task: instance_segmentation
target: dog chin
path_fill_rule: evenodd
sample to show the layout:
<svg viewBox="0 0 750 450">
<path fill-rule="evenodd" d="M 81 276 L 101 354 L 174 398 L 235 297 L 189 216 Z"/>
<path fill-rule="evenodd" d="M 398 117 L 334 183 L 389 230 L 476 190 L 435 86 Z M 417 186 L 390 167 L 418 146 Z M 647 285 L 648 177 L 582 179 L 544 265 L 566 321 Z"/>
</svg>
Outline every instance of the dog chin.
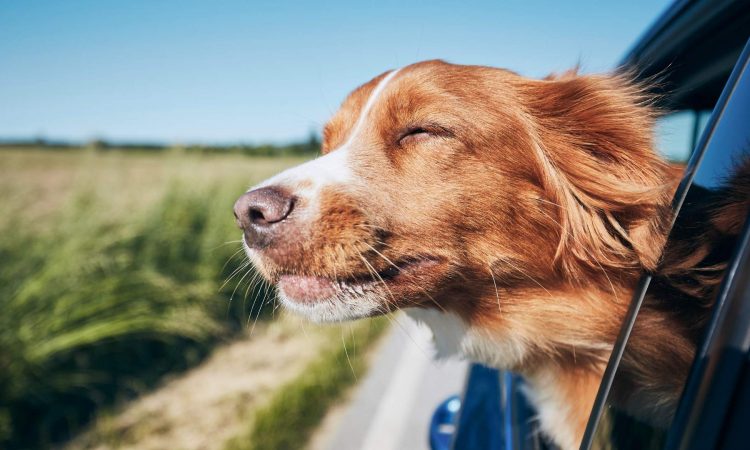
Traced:
<svg viewBox="0 0 750 450">
<path fill-rule="evenodd" d="M 373 293 L 366 293 L 357 297 L 339 294 L 326 298 L 302 302 L 292 298 L 285 293 L 283 289 L 278 288 L 278 298 L 284 308 L 309 320 L 318 323 L 334 323 L 360 319 L 383 314 L 383 306 L 380 298 Z"/>
</svg>

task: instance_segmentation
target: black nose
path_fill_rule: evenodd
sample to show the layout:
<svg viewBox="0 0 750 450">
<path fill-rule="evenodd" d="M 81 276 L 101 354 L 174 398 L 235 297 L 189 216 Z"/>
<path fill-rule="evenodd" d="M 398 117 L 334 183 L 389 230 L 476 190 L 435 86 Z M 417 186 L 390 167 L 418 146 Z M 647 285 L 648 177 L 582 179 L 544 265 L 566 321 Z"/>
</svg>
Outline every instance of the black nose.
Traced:
<svg viewBox="0 0 750 450">
<path fill-rule="evenodd" d="M 294 204 L 292 197 L 278 188 L 272 187 L 264 187 L 245 193 L 235 202 L 234 213 L 240 228 L 244 230 L 248 238 L 255 238 L 257 234 L 262 233 L 266 234 L 272 229 L 274 225 L 284 220 L 292 211 Z"/>
</svg>

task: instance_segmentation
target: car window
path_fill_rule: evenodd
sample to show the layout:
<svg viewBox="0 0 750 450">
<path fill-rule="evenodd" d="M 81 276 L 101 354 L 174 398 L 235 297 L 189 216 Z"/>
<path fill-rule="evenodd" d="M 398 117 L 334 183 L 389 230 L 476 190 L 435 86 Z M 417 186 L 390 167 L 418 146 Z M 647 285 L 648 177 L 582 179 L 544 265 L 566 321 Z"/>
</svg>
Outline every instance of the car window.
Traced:
<svg viewBox="0 0 750 450">
<path fill-rule="evenodd" d="M 618 364 L 609 364 L 615 371 L 600 419 L 593 434 L 592 447 L 612 450 L 662 448 L 695 356 L 703 340 L 728 262 L 732 259 L 736 243 L 747 214 L 747 197 L 750 190 L 750 129 L 747 125 L 750 114 L 750 79 L 747 75 L 747 49 L 722 98 L 701 140 L 704 151 L 694 156 L 687 173 L 693 180 L 686 191 L 663 254 L 661 266 L 654 273 L 644 277 L 642 291 L 636 297 L 635 319 Z M 673 123 L 683 120 L 675 116 Z"/>
<path fill-rule="evenodd" d="M 669 113 L 660 118 L 657 122 L 655 130 L 656 147 L 660 154 L 671 162 L 678 163 L 686 163 L 691 155 L 692 150 L 697 143 L 697 139 L 700 135 L 705 127 L 711 112 L 707 110 L 681 110 Z"/>
</svg>

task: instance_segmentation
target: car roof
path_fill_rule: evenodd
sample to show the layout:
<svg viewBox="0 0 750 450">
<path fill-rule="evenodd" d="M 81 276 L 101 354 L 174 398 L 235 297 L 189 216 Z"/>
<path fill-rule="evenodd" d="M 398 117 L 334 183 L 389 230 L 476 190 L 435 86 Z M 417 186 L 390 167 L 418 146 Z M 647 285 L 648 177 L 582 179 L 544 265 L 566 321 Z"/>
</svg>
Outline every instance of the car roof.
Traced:
<svg viewBox="0 0 750 450">
<path fill-rule="evenodd" d="M 747 39 L 750 28 L 750 3 L 745 0 L 678 0 L 669 7 L 640 38 L 622 60 L 621 66 L 632 69 L 638 78 L 657 80 L 657 89 L 662 96 L 665 108 L 707 110 L 712 109 Z"/>
</svg>

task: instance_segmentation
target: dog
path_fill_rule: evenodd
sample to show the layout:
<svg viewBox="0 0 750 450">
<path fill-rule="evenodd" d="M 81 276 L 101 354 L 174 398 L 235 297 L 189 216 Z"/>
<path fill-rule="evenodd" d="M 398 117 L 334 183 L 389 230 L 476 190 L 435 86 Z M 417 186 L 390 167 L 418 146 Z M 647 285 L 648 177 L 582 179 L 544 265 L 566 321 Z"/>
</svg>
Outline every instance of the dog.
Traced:
<svg viewBox="0 0 750 450">
<path fill-rule="evenodd" d="M 657 273 L 671 218 L 670 203 L 683 169 L 667 163 L 655 151 L 652 133 L 657 114 L 647 89 L 622 74 L 580 75 L 573 71 L 536 80 L 502 69 L 427 61 L 383 73 L 354 90 L 323 129 L 322 156 L 276 175 L 245 193 L 234 206 L 247 254 L 259 272 L 276 287 L 282 305 L 316 322 L 337 322 L 384 314 L 401 309 L 433 330 L 438 356 L 457 355 L 524 375 L 530 387 L 530 398 L 537 410 L 542 431 L 562 449 L 578 448 L 606 363 L 639 277 L 645 271 Z M 688 362 L 695 344 L 688 340 L 679 353 Z M 657 360 L 675 350 L 656 349 L 647 357 Z M 652 323 L 659 333 L 670 333 L 664 324 Z"/>
</svg>

